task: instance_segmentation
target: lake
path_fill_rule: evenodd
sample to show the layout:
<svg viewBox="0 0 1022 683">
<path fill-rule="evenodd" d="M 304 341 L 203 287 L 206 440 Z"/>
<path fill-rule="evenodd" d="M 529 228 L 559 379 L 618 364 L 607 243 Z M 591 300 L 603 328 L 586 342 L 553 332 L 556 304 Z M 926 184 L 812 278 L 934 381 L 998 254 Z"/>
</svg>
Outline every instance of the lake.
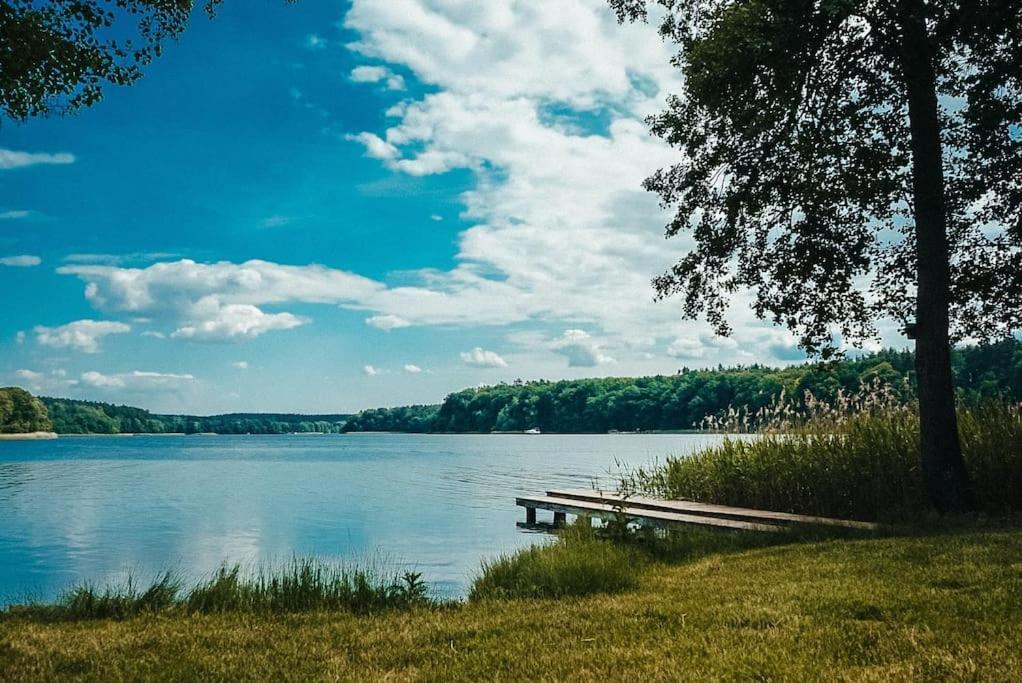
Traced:
<svg viewBox="0 0 1022 683">
<path fill-rule="evenodd" d="M 0 442 L 0 604 L 35 597 L 51 599 L 70 584 L 87 580 L 102 584 L 122 581 L 130 574 L 146 580 L 162 569 L 174 569 L 190 579 L 202 578 L 226 561 L 250 566 L 286 560 L 296 554 L 343 561 L 356 560 L 395 563 L 421 572 L 441 596 L 462 596 L 484 558 L 550 538 L 515 527 L 525 512 L 514 505 L 514 495 L 540 492 L 551 487 L 612 486 L 621 467 L 644 465 L 718 442 L 720 436 L 683 434 L 560 435 L 446 435 L 350 434 L 346 435 L 63 437 L 55 441 Z"/>
</svg>

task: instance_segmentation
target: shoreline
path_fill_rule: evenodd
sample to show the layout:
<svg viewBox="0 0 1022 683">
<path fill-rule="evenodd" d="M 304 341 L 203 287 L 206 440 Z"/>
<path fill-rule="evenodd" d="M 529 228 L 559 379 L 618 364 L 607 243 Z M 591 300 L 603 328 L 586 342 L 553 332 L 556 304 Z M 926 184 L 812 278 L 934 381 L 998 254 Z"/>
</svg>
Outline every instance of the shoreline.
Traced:
<svg viewBox="0 0 1022 683">
<path fill-rule="evenodd" d="M 52 440 L 58 438 L 58 434 L 54 432 L 48 432 L 36 431 L 38 432 L 0 434 L 0 441 L 21 441 L 44 440 Z"/>
</svg>

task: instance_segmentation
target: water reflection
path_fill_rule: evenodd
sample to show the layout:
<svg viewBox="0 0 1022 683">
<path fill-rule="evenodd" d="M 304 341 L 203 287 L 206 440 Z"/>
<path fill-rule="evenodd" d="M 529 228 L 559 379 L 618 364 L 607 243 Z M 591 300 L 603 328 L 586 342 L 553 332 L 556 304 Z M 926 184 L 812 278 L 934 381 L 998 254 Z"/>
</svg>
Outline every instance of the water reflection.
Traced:
<svg viewBox="0 0 1022 683">
<path fill-rule="evenodd" d="M 50 598 L 70 582 L 88 579 L 106 581 L 121 579 L 130 571 L 144 576 L 172 567 L 195 579 L 226 561 L 253 565 L 305 554 L 344 559 L 375 557 L 411 564 L 444 593 L 461 594 L 483 558 L 543 539 L 515 528 L 522 512 L 514 507 L 513 495 L 553 488 L 612 484 L 618 463 L 632 467 L 696 449 L 720 438 L 703 435 L 492 436 L 339 435 L 335 436 L 65 438 L 47 442 L 5 442 L 0 445 L 0 600 L 21 598 L 30 593 Z"/>
</svg>

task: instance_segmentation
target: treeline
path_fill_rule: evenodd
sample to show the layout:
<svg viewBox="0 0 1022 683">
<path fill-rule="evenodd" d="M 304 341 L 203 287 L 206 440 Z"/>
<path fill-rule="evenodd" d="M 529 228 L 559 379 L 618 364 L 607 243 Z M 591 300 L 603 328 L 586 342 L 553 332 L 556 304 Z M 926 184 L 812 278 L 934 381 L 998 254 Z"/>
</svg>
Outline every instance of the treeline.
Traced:
<svg viewBox="0 0 1022 683">
<path fill-rule="evenodd" d="M 15 387 L 0 388 L 0 434 L 22 434 L 36 432 L 52 432 L 52 426 L 47 414 L 46 408 L 41 401 L 25 390 Z"/>
<path fill-rule="evenodd" d="M 719 415 L 732 407 L 755 411 L 773 401 L 782 391 L 798 402 L 807 390 L 818 399 L 832 401 L 840 390 L 850 394 L 877 380 L 889 385 L 900 399 L 911 400 L 914 394 L 913 353 L 889 350 L 827 364 L 807 364 L 780 369 L 757 365 L 709 370 L 682 369 L 677 375 L 647 377 L 521 382 L 465 390 L 451 394 L 439 406 L 416 406 L 362 411 L 345 425 L 345 431 L 454 432 L 481 432 L 520 431 L 537 428 L 545 432 L 594 433 L 613 431 L 697 429 L 707 417 Z M 1014 401 L 1022 400 L 1022 343 L 1011 340 L 995 344 L 957 348 L 953 359 L 959 390 L 965 400 L 1002 396 Z"/>
<path fill-rule="evenodd" d="M 54 431 L 60 434 L 119 434 L 130 433 L 153 434 L 173 433 L 262 434 L 312 433 L 340 433 L 349 415 L 312 415 L 241 413 L 210 416 L 171 415 L 155 414 L 140 408 L 97 402 L 45 397 L 41 399 L 48 413 Z"/>
</svg>

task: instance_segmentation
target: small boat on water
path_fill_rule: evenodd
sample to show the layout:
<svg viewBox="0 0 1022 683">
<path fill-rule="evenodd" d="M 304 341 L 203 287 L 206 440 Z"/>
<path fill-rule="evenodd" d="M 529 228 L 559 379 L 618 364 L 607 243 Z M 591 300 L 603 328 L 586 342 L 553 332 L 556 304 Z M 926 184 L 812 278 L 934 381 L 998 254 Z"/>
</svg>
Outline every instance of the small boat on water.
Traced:
<svg viewBox="0 0 1022 683">
<path fill-rule="evenodd" d="M 541 434 L 541 431 L 537 428 L 531 428 L 524 431 L 524 434 L 533 435 L 537 435 Z"/>
</svg>

